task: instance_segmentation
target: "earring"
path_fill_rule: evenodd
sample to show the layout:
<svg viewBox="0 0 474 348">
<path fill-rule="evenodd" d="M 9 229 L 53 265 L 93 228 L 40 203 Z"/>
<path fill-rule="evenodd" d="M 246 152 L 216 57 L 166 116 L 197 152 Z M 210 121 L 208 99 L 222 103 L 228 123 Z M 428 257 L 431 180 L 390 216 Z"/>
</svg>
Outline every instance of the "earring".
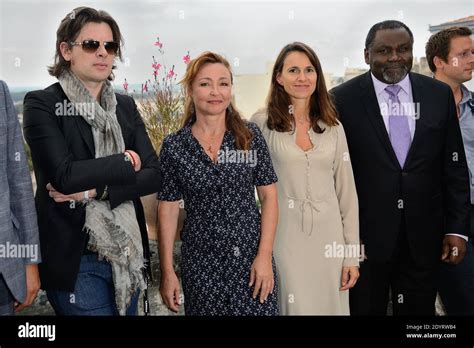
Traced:
<svg viewBox="0 0 474 348">
<path fill-rule="evenodd" d="M 194 114 L 195 112 L 194 104 L 192 103 L 190 107 L 190 110 L 191 114 Z"/>
<path fill-rule="evenodd" d="M 233 111 L 233 109 L 230 103 L 228 107 L 227 106 L 227 111 L 231 114 Z"/>
</svg>

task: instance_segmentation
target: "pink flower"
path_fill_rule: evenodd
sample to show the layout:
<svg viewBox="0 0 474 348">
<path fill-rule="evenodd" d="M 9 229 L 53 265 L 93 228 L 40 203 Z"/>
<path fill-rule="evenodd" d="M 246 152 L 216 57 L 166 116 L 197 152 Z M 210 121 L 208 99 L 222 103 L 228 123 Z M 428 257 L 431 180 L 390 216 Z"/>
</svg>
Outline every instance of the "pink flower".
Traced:
<svg viewBox="0 0 474 348">
<path fill-rule="evenodd" d="M 129 86 L 127 81 L 126 78 L 123 84 L 123 87 L 126 92 L 128 92 L 128 86 Z"/>
<path fill-rule="evenodd" d="M 157 71 L 161 68 L 161 64 L 155 62 L 155 63 L 152 64 L 152 68 L 156 71 Z"/>
<path fill-rule="evenodd" d="M 142 84 L 142 93 L 144 92 L 148 92 L 148 81 L 146 81 L 145 84 Z"/>
<path fill-rule="evenodd" d="M 156 78 L 158 74 L 158 70 L 154 70 L 153 72 L 153 76 Z"/>
<path fill-rule="evenodd" d="M 188 50 L 187 55 L 186 54 L 183 58 L 183 60 L 185 64 L 189 64 L 190 60 L 190 57 L 189 52 Z"/>
<path fill-rule="evenodd" d="M 158 36 L 157 39 L 157 40 L 154 44 L 154 46 L 156 46 L 160 48 L 161 49 L 163 45 L 160 41 Z"/>
<path fill-rule="evenodd" d="M 177 74 L 174 72 L 174 65 L 173 65 L 172 69 L 169 71 L 167 77 L 170 79 Z"/>
</svg>

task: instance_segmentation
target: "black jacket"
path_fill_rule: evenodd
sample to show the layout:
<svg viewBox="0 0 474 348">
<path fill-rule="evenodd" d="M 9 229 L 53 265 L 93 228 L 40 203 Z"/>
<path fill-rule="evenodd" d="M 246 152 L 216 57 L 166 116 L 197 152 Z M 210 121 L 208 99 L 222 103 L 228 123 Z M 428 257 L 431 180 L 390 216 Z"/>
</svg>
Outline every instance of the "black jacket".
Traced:
<svg viewBox="0 0 474 348">
<path fill-rule="evenodd" d="M 130 161 L 126 161 L 123 153 L 96 159 L 91 126 L 79 115 L 67 115 L 57 111 L 69 101 L 60 85 L 56 83 L 43 90 L 30 92 L 24 98 L 24 134 L 31 151 L 37 183 L 37 189 L 35 199 L 37 212 L 43 263 L 39 266 L 42 288 L 48 290 L 74 291 L 81 258 L 87 242 L 87 235 L 83 228 L 85 220 L 85 207 L 79 203 L 71 207 L 70 203 L 56 203 L 48 194 L 46 186 L 49 182 L 59 191 L 65 194 L 70 194 L 96 188 L 99 197 L 107 184 L 110 204 L 112 209 L 129 199 L 133 201 L 143 243 L 145 259 L 149 261 L 150 255 L 145 219 L 140 197 L 160 190 L 161 178 L 157 156 L 152 146 L 137 108 L 132 98 L 124 95 L 116 94 L 117 102 L 116 115 L 121 128 L 126 148 L 138 153 L 142 163 L 141 170 L 135 173 Z"/>
<path fill-rule="evenodd" d="M 394 250 L 402 223 L 406 224 L 407 237 L 412 256 L 420 263 L 432 265 L 440 259 L 443 234 L 452 233 L 469 236 L 470 212 L 470 196 L 469 177 L 464 149 L 452 91 L 448 85 L 425 76 L 413 73 L 409 73 L 414 102 L 419 103 L 420 113 L 414 136 L 404 167 L 401 168 L 392 147 L 379 107 L 370 73 L 370 71 L 331 90 L 346 134 L 358 193 L 360 212 L 360 236 L 366 248 L 367 257 L 382 261 L 389 259 Z"/>
</svg>

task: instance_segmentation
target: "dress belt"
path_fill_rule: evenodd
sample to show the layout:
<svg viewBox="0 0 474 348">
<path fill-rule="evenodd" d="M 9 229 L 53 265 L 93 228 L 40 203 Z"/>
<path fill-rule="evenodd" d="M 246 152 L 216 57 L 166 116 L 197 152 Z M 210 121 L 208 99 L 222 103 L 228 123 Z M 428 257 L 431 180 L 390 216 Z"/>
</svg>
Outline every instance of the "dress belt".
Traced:
<svg viewBox="0 0 474 348">
<path fill-rule="evenodd" d="M 325 203 L 325 201 L 323 200 L 313 200 L 308 198 L 302 199 L 291 197 L 287 197 L 290 199 L 296 202 L 300 202 L 301 204 L 300 209 L 302 212 L 301 224 L 301 228 L 302 232 L 310 236 L 312 235 L 314 224 L 314 212 L 315 210 L 318 214 L 320 212 L 320 208 L 319 210 L 318 205 L 320 203 Z M 307 209 L 308 207 L 311 212 L 311 229 L 309 233 L 305 233 L 304 221 L 305 213 L 309 210 Z"/>
</svg>

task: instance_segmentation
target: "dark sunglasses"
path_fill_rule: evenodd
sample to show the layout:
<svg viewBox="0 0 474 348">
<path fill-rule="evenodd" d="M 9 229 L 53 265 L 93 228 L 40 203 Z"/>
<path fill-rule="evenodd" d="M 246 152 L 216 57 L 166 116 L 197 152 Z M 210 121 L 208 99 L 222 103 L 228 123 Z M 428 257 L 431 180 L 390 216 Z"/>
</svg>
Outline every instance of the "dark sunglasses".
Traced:
<svg viewBox="0 0 474 348">
<path fill-rule="evenodd" d="M 81 42 L 70 42 L 68 43 L 72 46 L 81 46 L 84 51 L 90 53 L 94 53 L 99 49 L 100 45 L 100 41 L 94 40 L 85 40 Z M 103 43 L 104 47 L 108 54 L 117 54 L 119 46 L 118 42 L 112 41 L 104 41 Z"/>
</svg>

